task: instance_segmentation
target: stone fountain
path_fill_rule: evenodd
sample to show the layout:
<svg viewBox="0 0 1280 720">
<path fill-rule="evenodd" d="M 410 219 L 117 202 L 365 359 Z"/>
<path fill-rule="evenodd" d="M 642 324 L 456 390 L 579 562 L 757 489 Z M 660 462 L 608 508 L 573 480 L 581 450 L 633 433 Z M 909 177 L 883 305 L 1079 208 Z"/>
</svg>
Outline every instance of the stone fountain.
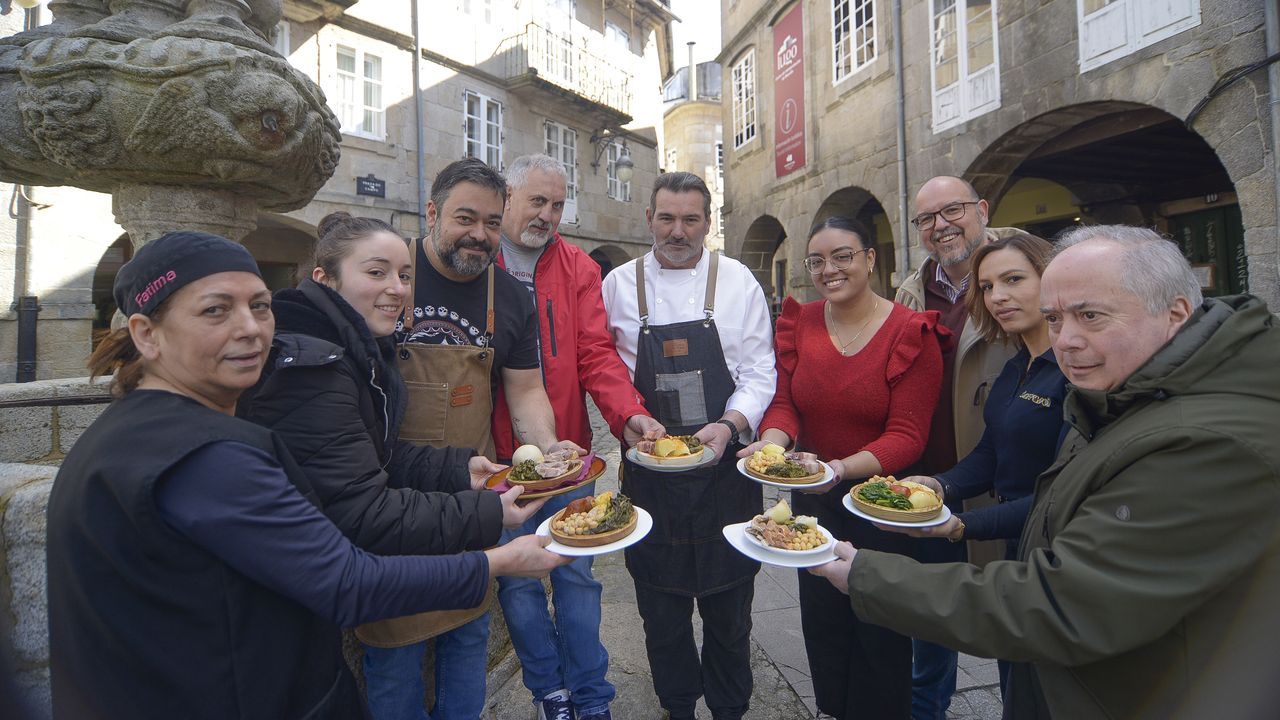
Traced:
<svg viewBox="0 0 1280 720">
<path fill-rule="evenodd" d="M 322 91 L 276 52 L 266 39 L 282 15 L 280 0 L 52 0 L 53 23 L 0 40 L 0 180 L 29 185 L 65 185 L 112 194 L 115 217 L 137 247 L 176 227 L 203 230 L 239 240 L 255 227 L 258 210 L 286 211 L 305 206 L 331 175 L 339 160 L 340 124 L 326 105 Z"/>
</svg>

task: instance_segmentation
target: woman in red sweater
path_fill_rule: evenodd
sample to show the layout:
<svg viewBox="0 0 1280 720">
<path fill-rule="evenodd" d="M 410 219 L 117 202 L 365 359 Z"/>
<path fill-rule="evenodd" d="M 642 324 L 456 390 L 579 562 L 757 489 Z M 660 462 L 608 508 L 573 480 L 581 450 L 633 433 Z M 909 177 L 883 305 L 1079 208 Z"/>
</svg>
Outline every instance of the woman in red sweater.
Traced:
<svg viewBox="0 0 1280 720">
<path fill-rule="evenodd" d="M 794 512 L 813 516 L 839 539 L 880 550 L 906 552 L 913 548 L 913 539 L 878 531 L 873 525 L 848 513 L 840 503 L 852 485 L 872 475 L 899 473 L 916 461 L 923 451 L 940 388 L 942 368 L 940 341 L 947 331 L 939 325 L 937 312 L 918 313 L 877 295 L 869 286 L 876 253 L 861 222 L 834 216 L 817 225 L 810 233 L 806 266 L 822 299 L 802 305 L 788 297 L 776 325 L 777 392 L 761 423 L 760 440 L 738 454 L 748 456 L 767 441 L 814 453 L 829 462 L 837 477 L 829 484 L 793 497 Z M 857 619 L 846 598 L 821 578 L 801 570 L 799 580 L 802 627 L 818 709 L 835 717 L 909 717 L 912 652 L 909 638 Z"/>
</svg>

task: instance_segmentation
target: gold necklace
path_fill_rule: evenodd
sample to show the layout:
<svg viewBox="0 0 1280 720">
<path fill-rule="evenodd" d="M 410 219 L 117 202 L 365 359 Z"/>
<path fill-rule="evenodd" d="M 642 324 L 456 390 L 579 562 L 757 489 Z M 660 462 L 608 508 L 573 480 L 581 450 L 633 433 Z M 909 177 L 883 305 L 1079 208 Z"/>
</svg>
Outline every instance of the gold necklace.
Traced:
<svg viewBox="0 0 1280 720">
<path fill-rule="evenodd" d="M 853 337 L 848 342 L 844 342 L 840 335 L 838 326 L 831 313 L 831 303 L 828 301 L 825 306 L 827 320 L 841 345 L 840 351 L 843 356 L 849 356 L 848 347 L 857 341 L 872 321 L 878 308 L 878 295 L 867 320 Z"/>
</svg>

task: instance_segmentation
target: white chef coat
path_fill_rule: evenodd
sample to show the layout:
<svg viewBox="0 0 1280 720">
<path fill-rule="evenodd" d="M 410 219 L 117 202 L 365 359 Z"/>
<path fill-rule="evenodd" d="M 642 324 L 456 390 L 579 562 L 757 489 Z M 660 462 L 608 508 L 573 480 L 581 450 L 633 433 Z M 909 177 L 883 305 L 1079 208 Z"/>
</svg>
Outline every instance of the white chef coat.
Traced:
<svg viewBox="0 0 1280 720">
<path fill-rule="evenodd" d="M 753 435 L 774 395 L 776 384 L 775 358 L 773 350 L 773 332 L 765 295 L 755 276 L 738 260 L 720 255 L 715 295 L 714 318 L 727 367 L 737 387 L 727 402 L 726 409 L 741 412 L 749 424 L 748 432 L 741 434 L 744 442 Z M 707 276 L 710 253 L 706 250 L 693 269 L 663 269 L 651 250 L 644 256 L 646 289 L 650 325 L 664 325 L 703 319 Z M 636 290 L 636 268 L 633 260 L 613 269 L 603 282 L 602 288 L 608 326 L 619 354 L 634 378 L 640 321 Z"/>
</svg>

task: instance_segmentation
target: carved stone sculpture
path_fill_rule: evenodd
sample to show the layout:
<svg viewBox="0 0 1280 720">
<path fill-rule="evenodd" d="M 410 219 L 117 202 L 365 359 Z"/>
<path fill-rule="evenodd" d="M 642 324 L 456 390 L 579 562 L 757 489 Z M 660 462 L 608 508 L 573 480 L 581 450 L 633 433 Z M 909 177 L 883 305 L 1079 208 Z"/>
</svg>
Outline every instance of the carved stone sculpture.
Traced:
<svg viewBox="0 0 1280 720">
<path fill-rule="evenodd" d="M 316 84 L 289 65 L 265 40 L 280 17 L 280 0 L 163 0 L 108 0 L 109 15 L 98 0 L 54 0 L 55 23 L 0 41 L 0 180 L 25 184 L 68 185 L 114 194 L 117 217 L 137 245 L 175 227 L 202 227 L 237 239 L 252 229 L 254 209 L 289 210 L 304 206 L 330 177 L 339 159 L 340 127 Z"/>
</svg>

